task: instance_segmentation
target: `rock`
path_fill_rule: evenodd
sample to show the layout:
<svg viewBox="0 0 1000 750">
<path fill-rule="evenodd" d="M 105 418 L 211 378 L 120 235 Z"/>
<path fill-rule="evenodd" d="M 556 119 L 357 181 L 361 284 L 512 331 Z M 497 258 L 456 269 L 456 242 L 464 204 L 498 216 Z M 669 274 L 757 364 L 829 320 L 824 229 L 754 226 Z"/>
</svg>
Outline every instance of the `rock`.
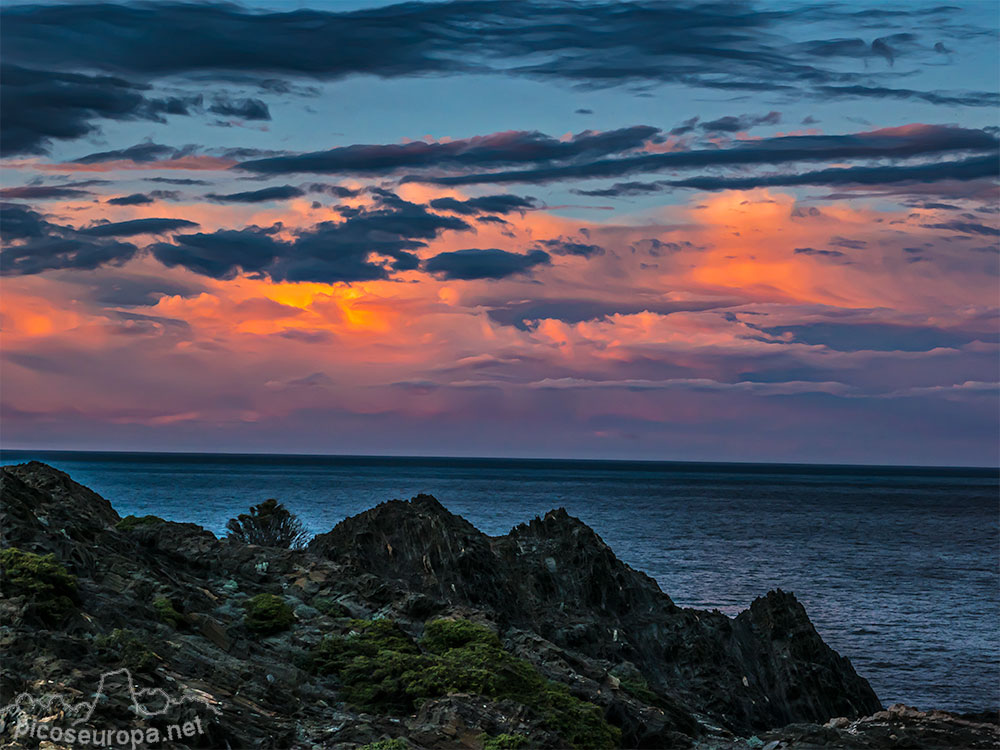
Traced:
<svg viewBox="0 0 1000 750">
<path fill-rule="evenodd" d="M 713 706 L 712 719 L 731 731 L 783 725 L 795 721 L 825 721 L 833 715 L 858 716 L 880 709 L 880 703 L 866 681 L 858 676 L 849 662 L 823 643 L 795 596 L 777 590 L 758 600 L 734 621 L 721 614 L 679 609 L 653 580 L 618 560 L 611 549 L 588 527 L 561 508 L 513 529 L 507 536 L 491 538 L 445 509 L 435 498 L 423 494 L 409 502 L 391 501 L 346 520 L 311 542 L 308 550 L 357 572 L 371 572 L 400 588 L 456 605 L 481 609 L 502 626 L 533 630 L 552 643 L 590 658 L 641 665 L 644 678 L 655 692 L 687 706 Z"/>
<path fill-rule="evenodd" d="M 328 632 L 344 634 L 359 625 L 348 618 L 392 620 L 408 638 L 419 639 L 429 618 L 449 617 L 485 624 L 498 634 L 504 649 L 568 691 L 572 699 L 620 729 L 625 747 L 745 748 L 752 735 L 767 749 L 820 747 L 992 747 L 998 742 L 996 714 L 958 716 L 895 705 L 884 711 L 866 682 L 820 639 L 796 597 L 778 590 L 758 599 L 737 618 L 677 607 L 652 579 L 622 563 L 593 530 L 560 508 L 498 537 L 487 536 L 428 496 L 386 503 L 344 521 L 302 551 L 257 547 L 219 538 L 195 525 L 140 519 L 118 526 L 119 516 L 105 499 L 45 464 L 35 463 L 0 470 L 0 531 L 4 545 L 53 556 L 78 582 L 78 600 L 63 622 L 46 627 L 23 617 L 24 597 L 0 598 L 4 668 L 0 673 L 0 706 L 23 692 L 58 692 L 78 703 L 120 659 L 131 659 L 137 689 L 199 696 L 172 709 L 185 720 L 202 719 L 210 729 L 197 743 L 213 747 L 356 747 L 389 738 L 405 738 L 413 749 L 480 748 L 483 736 L 520 735 L 530 748 L 565 748 L 565 741 L 533 706 L 457 693 L 425 700 L 414 714 L 363 713 L 344 702 L 340 678 L 309 673 L 308 654 Z M 281 596 L 298 618 L 288 630 L 257 638 L 244 626 L 242 601 L 262 593 Z M 98 706 L 89 726 L 135 724 L 126 691 L 114 688 Z M 128 645 L 118 652 L 94 644 L 113 642 Z"/>
</svg>

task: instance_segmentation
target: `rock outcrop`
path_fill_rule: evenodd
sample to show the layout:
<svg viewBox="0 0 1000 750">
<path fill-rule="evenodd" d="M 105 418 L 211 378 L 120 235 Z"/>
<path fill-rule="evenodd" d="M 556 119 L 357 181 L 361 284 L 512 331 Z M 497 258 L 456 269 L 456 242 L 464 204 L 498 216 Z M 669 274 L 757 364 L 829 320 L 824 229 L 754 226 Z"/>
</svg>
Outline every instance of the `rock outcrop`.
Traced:
<svg viewBox="0 0 1000 750">
<path fill-rule="evenodd" d="M 0 607 L 0 706 L 25 693 L 32 698 L 0 716 L 0 741 L 4 747 L 39 747 L 38 737 L 13 737 L 17 719 L 78 720 L 75 729 L 120 726 L 154 729 L 166 722 L 196 722 L 204 730 L 171 746 L 353 748 L 393 737 L 409 748 L 550 747 L 599 747 L 620 736 L 623 747 L 746 747 L 750 740 L 804 747 L 819 737 L 942 737 L 955 732 L 970 742 L 986 737 L 996 724 L 936 714 L 931 717 L 885 713 L 867 682 L 821 640 L 794 595 L 777 591 L 758 599 L 737 618 L 677 607 L 649 577 L 623 564 L 590 528 L 559 509 L 499 537 L 489 537 L 427 496 L 386 503 L 343 522 L 301 551 L 259 547 L 222 540 L 195 525 L 172 523 L 153 517 L 121 519 L 107 501 L 50 466 L 32 463 L 0 470 L 0 534 L 5 552 Z M 454 633 L 495 633 L 490 646 L 461 642 L 431 646 L 423 638 L 428 620 L 455 622 Z M 372 665 L 371 682 L 405 697 L 405 709 L 380 710 L 381 693 L 358 682 L 357 665 Z M 500 655 L 511 675 L 482 673 L 470 661 L 486 653 Z M 281 609 L 273 631 L 246 617 L 251 602 L 264 602 L 256 617 Z M 110 675 L 107 687 L 93 697 L 102 675 Z M 404 671 L 403 664 L 424 664 L 424 672 Z M 90 698 L 93 714 L 77 715 Z"/>
</svg>

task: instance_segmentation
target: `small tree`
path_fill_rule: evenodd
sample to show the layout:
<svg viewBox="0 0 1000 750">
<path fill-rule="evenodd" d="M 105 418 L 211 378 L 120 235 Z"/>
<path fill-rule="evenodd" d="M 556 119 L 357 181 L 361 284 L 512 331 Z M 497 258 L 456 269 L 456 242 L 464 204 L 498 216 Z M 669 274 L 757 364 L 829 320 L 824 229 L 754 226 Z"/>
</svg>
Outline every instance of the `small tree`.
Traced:
<svg viewBox="0 0 1000 750">
<path fill-rule="evenodd" d="M 300 520 L 273 497 L 256 506 L 250 507 L 250 514 L 241 514 L 227 522 L 228 537 L 248 544 L 297 549 L 303 548 L 308 540 L 308 535 Z"/>
</svg>

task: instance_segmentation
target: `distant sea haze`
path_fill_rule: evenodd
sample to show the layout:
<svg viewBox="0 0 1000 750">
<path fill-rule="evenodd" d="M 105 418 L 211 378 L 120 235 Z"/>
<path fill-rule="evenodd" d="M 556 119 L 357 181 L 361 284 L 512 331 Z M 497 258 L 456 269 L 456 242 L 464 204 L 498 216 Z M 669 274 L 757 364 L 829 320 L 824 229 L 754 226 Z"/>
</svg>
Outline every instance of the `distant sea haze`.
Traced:
<svg viewBox="0 0 1000 750">
<path fill-rule="evenodd" d="M 560 505 L 592 527 L 626 563 L 653 576 L 679 606 L 718 609 L 732 616 L 773 587 L 793 591 L 802 601 L 821 635 L 868 679 L 883 702 L 960 711 L 995 709 L 1000 691 L 1000 602 L 998 470 L 966 469 L 483 459 L 177 454 L 138 454 L 2 451 L 4 464 L 36 459 L 50 463 L 106 497 L 120 514 L 153 514 L 172 520 L 198 523 L 221 536 L 227 519 L 268 497 L 276 497 L 300 516 L 312 534 L 327 531 L 341 520 L 386 500 L 428 493 L 490 535 L 506 534 L 513 526 Z"/>
</svg>

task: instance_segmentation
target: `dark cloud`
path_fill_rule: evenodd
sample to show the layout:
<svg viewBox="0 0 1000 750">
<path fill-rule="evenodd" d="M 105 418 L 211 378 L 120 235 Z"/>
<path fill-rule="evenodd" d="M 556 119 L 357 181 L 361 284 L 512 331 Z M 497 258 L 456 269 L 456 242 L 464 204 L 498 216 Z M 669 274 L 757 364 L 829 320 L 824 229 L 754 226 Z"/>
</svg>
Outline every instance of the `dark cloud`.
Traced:
<svg viewBox="0 0 1000 750">
<path fill-rule="evenodd" d="M 618 197 L 649 193 L 671 188 L 690 188 L 707 191 L 732 189 L 744 190 L 762 187 L 812 185 L 838 185 L 845 184 L 874 185 L 894 183 L 974 180 L 997 176 L 997 156 L 970 158 L 962 161 L 896 166 L 833 168 L 798 174 L 784 174 L 753 177 L 697 177 L 680 180 L 666 180 L 647 183 L 618 183 L 608 188 L 597 190 L 574 190 L 578 194 L 591 196 Z"/>
<path fill-rule="evenodd" d="M 138 249 L 132 244 L 109 241 L 91 240 L 75 236 L 48 235 L 29 239 L 20 244 L 6 246 L 0 254 L 0 272 L 4 275 L 28 275 L 55 269 L 89 270 L 108 264 L 119 265 L 132 258 Z"/>
<path fill-rule="evenodd" d="M 153 203 L 154 199 L 148 195 L 140 193 L 137 193 L 109 199 L 105 202 L 112 205 L 120 205 L 124 206 L 131 205 L 141 205 Z"/>
<path fill-rule="evenodd" d="M 592 320 L 601 320 L 613 315 L 632 315 L 643 312 L 651 312 L 664 315 L 682 311 L 700 311 L 719 308 L 731 307 L 740 303 L 736 301 L 724 300 L 708 302 L 700 301 L 680 301 L 666 302 L 650 301 L 642 302 L 604 301 L 589 299 L 556 299 L 521 302 L 514 302 L 491 306 L 488 311 L 489 318 L 502 325 L 512 326 L 522 330 L 531 330 L 533 322 L 543 319 L 557 319 L 569 323 L 575 323 Z"/>
<path fill-rule="evenodd" d="M 211 183 L 205 180 L 187 178 L 175 178 L 153 177 L 151 178 L 146 178 L 144 181 L 183 186 L 207 185 Z"/>
<path fill-rule="evenodd" d="M 1000 104 L 1000 95 L 994 92 L 925 92 L 910 89 L 868 86 L 853 84 L 840 86 L 831 85 L 818 87 L 818 93 L 826 97 L 869 98 L 925 101 L 931 104 L 947 106 L 985 107 L 994 107 Z"/>
<path fill-rule="evenodd" d="M 816 249 L 810 247 L 794 248 L 794 254 L 802 254 L 818 256 L 833 257 L 845 257 L 845 253 L 836 250 Z"/>
<path fill-rule="evenodd" d="M 464 215 L 473 215 L 483 213 L 502 214 L 504 215 L 516 211 L 522 212 L 537 207 L 537 202 L 534 198 L 505 194 L 501 194 L 461 200 L 449 197 L 435 199 L 430 202 L 431 207 L 440 210 L 447 210 Z"/>
<path fill-rule="evenodd" d="M 625 152 L 640 147 L 645 141 L 659 136 L 659 129 L 648 126 L 634 126 L 605 132 L 584 131 L 568 139 L 555 138 L 535 131 L 510 131 L 443 142 L 429 143 L 418 141 L 402 144 L 371 144 L 340 147 L 325 151 L 252 160 L 240 163 L 237 168 L 264 174 L 307 173 L 356 174 L 385 174 L 404 169 L 419 169 L 452 167 L 483 168 L 595 158 L 608 154 Z"/>
<path fill-rule="evenodd" d="M 455 280 L 499 279 L 528 272 L 536 266 L 550 263 L 550 256 L 544 251 L 534 250 L 526 254 L 514 253 L 494 248 L 489 249 L 467 249 L 439 254 L 424 261 L 424 269 L 445 279 Z"/>
<path fill-rule="evenodd" d="M 78 230 L 79 234 L 97 237 L 121 237 L 145 234 L 162 234 L 190 228 L 197 226 L 196 222 L 181 219 L 167 218 L 144 218 L 119 222 L 99 224 Z"/>
<path fill-rule="evenodd" d="M 781 112 L 772 111 L 764 115 L 751 115 L 727 116 L 711 121 L 701 123 L 698 127 L 702 130 L 708 132 L 735 132 L 746 131 L 759 125 L 774 125 L 781 122 Z"/>
<path fill-rule="evenodd" d="M 0 203 L 0 236 L 5 241 L 44 237 L 51 225 L 40 213 L 23 204 L 7 203 Z"/>
<path fill-rule="evenodd" d="M 120 242 L 115 238 L 146 234 L 159 234 L 197 225 L 193 222 L 176 219 L 140 219 L 122 222 L 100 224 L 80 229 L 50 222 L 43 215 L 22 204 L 0 203 L 0 229 L 5 245 L 0 257 L 0 267 L 3 275 L 26 275 L 61 269 L 89 270 L 106 265 L 121 265 L 133 257 L 139 249 L 133 244 Z"/>
<path fill-rule="evenodd" d="M 145 5 L 100 3 L 5 7 L 0 32 L 5 54 L 11 61 L 72 67 L 94 66 L 102 70 L 152 77 L 184 73 L 214 73 L 217 78 L 256 76 L 261 85 L 288 86 L 274 75 L 299 75 L 330 79 L 356 74 L 388 76 L 474 72 L 502 68 L 511 74 L 564 80 L 596 86 L 627 82 L 667 81 L 730 90 L 770 90 L 839 82 L 853 76 L 823 67 L 831 57 L 871 55 L 893 61 L 900 50 L 922 51 L 906 33 L 883 37 L 866 44 L 858 40 L 821 40 L 794 46 L 784 36 L 795 24 L 831 17 L 830 9 L 806 4 L 779 11 L 765 10 L 743 1 L 648 3 L 585 2 L 569 4 L 524 0 L 459 0 L 447 3 L 411 3 L 347 11 L 302 9 L 289 12 L 260 12 L 224 4 L 162 3 Z"/>
<path fill-rule="evenodd" d="M 176 235 L 173 243 L 158 243 L 151 248 L 155 257 L 168 266 L 183 266 L 198 273 L 221 279 L 231 278 L 240 273 L 265 275 L 279 281 L 349 282 L 388 278 L 392 273 L 417 269 L 420 260 L 412 253 L 446 230 L 465 231 L 472 227 L 461 219 L 433 214 L 425 207 L 405 201 L 389 191 L 373 191 L 377 204 L 371 208 L 344 208 L 341 212 L 345 218 L 340 222 L 323 222 L 306 231 L 298 232 L 290 242 L 275 238 L 277 228 L 250 227 L 240 230 L 226 230 L 210 233 Z"/>
<path fill-rule="evenodd" d="M 194 150 L 194 146 L 188 146 L 180 149 L 151 142 L 145 142 L 126 148 L 92 153 L 74 160 L 74 163 L 85 164 L 92 164 L 113 161 L 130 161 L 138 163 L 147 163 L 172 159 L 191 154 Z M 152 180 L 166 182 L 172 178 L 148 178 Z"/>
<path fill-rule="evenodd" d="M 287 200 L 305 195 L 305 191 L 300 188 L 288 185 L 264 188 L 259 190 L 226 194 L 209 194 L 205 197 L 216 202 L 231 203 L 255 203 L 273 201 Z"/>
<path fill-rule="evenodd" d="M 74 139 L 96 132 L 97 127 L 94 121 L 101 118 L 119 120 L 142 119 L 164 122 L 163 114 L 188 114 L 181 100 L 147 98 L 142 92 L 150 87 L 109 76 L 97 76 L 31 69 L 12 65 L 3 65 L 0 69 L 0 155 L 45 153 L 50 141 Z"/>
<path fill-rule="evenodd" d="M 208 107 L 208 111 L 215 114 L 255 121 L 270 121 L 271 117 L 268 107 L 262 100 L 253 98 L 233 99 L 218 94 L 214 99 L 212 104 Z"/>
<path fill-rule="evenodd" d="M 604 255 L 605 251 L 603 247 L 597 245 L 577 242 L 561 238 L 557 239 L 539 241 L 537 244 L 549 252 L 558 255 L 572 255 L 587 258 L 599 255 Z"/>
<path fill-rule="evenodd" d="M 67 186 L 25 186 L 21 187 L 0 188 L 0 198 L 11 199 L 44 200 L 85 197 L 91 195 L 89 191 Z"/>
<path fill-rule="evenodd" d="M 922 224 L 923 227 L 937 229 L 949 230 L 965 234 L 969 234 L 991 236 L 1000 236 L 1000 229 L 994 227 L 972 222 L 952 221 L 947 222 L 930 224 Z"/>
<path fill-rule="evenodd" d="M 903 127 L 841 135 L 795 135 L 740 141 L 728 148 L 701 149 L 632 155 L 566 165 L 548 166 L 521 170 L 411 179 L 441 184 L 516 183 L 542 183 L 560 180 L 622 176 L 636 173 L 715 166 L 741 166 L 770 165 L 802 161 L 887 158 L 902 159 L 961 151 L 996 151 L 1000 143 L 995 135 L 984 130 L 948 126 L 912 125 Z"/>
</svg>

